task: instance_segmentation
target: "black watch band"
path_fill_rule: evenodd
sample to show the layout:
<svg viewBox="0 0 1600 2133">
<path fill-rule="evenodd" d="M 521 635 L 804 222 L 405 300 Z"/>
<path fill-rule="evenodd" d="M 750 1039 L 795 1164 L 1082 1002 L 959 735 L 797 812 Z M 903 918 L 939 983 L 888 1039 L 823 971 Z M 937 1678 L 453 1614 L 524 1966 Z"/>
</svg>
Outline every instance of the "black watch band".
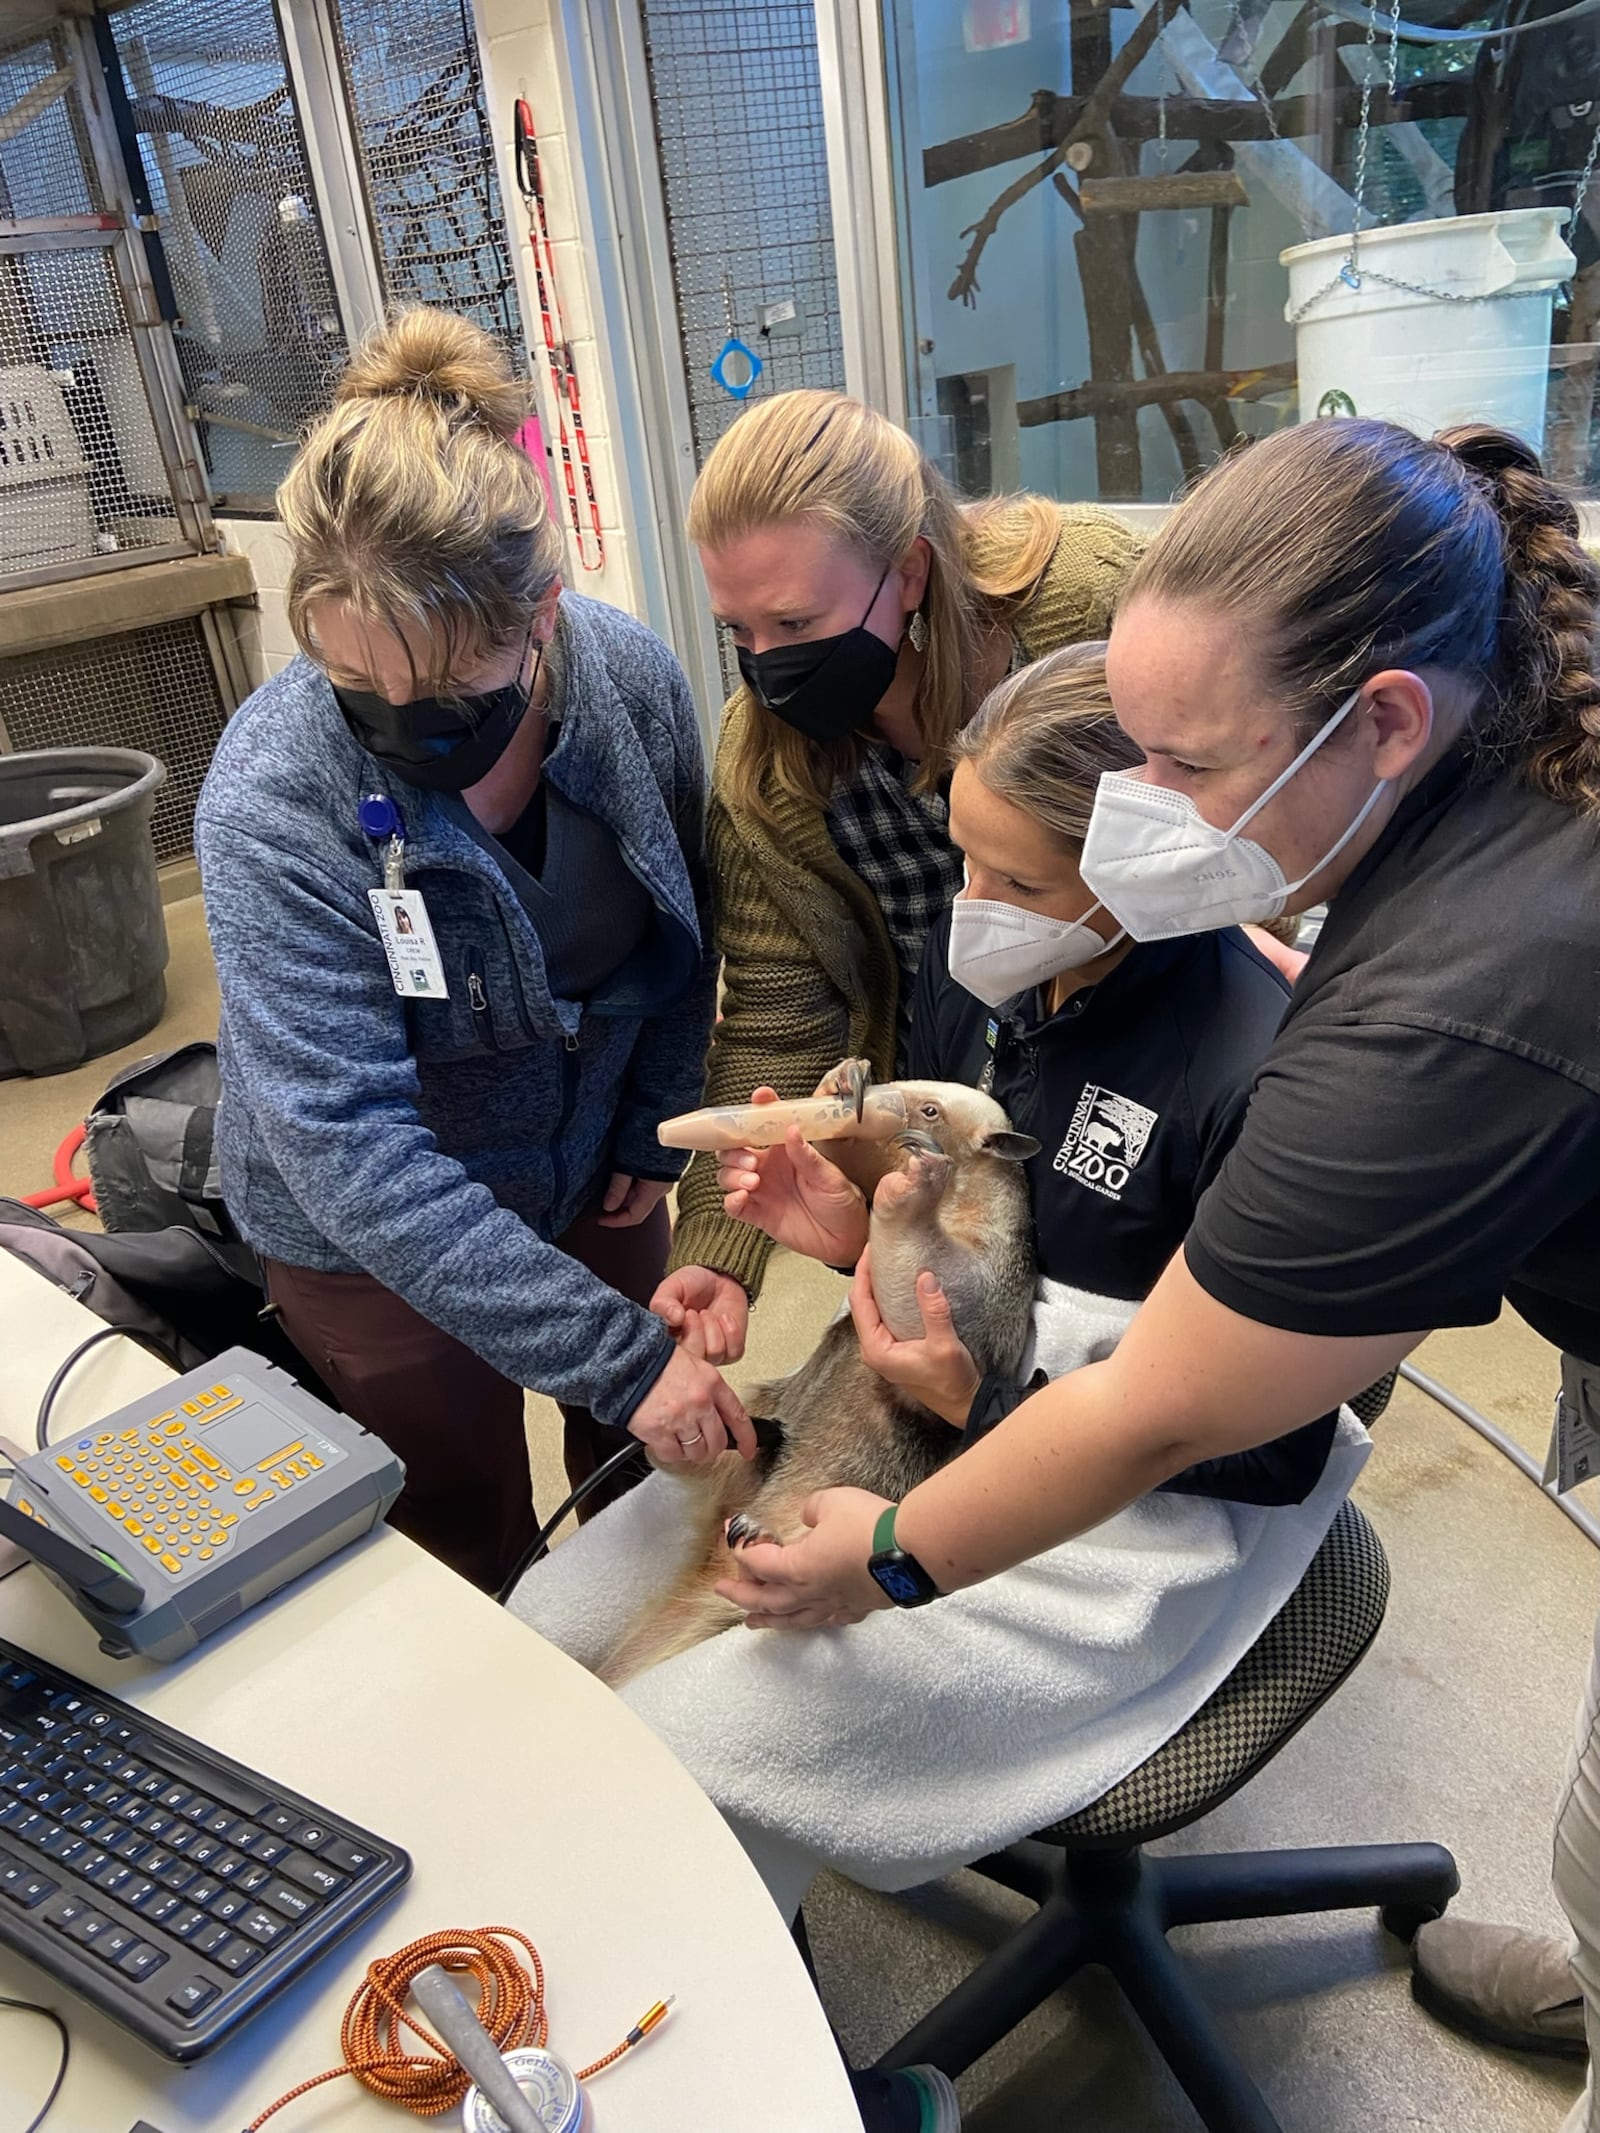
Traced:
<svg viewBox="0 0 1600 2133">
<path fill-rule="evenodd" d="M 932 1578 L 916 1558 L 897 1545 L 894 1538 L 894 1526 L 898 1505 L 889 1505 L 881 1514 L 874 1528 L 873 1547 L 867 1566 L 870 1574 L 883 1592 L 897 1607 L 908 1608 L 922 1606 L 943 1596 Z"/>
</svg>

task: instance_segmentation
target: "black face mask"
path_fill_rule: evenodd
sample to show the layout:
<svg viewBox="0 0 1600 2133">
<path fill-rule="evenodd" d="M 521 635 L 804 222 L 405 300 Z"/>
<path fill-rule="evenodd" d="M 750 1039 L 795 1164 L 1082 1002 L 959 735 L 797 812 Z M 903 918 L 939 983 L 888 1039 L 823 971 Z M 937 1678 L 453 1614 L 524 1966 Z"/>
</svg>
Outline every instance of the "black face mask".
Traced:
<svg viewBox="0 0 1600 2133">
<path fill-rule="evenodd" d="M 479 782 L 502 756 L 527 712 L 545 646 L 541 641 L 528 685 L 515 680 L 496 690 L 447 702 L 429 697 L 394 706 L 376 692 L 332 687 L 348 728 L 361 746 L 409 784 L 458 794 Z"/>
<path fill-rule="evenodd" d="M 867 725 L 894 680 L 898 652 L 865 626 L 864 621 L 849 631 L 825 639 L 779 645 L 758 654 L 740 648 L 736 654 L 742 678 L 763 707 L 808 737 L 822 743 L 837 741 Z M 865 611 L 870 614 L 889 575 L 887 567 Z"/>
</svg>

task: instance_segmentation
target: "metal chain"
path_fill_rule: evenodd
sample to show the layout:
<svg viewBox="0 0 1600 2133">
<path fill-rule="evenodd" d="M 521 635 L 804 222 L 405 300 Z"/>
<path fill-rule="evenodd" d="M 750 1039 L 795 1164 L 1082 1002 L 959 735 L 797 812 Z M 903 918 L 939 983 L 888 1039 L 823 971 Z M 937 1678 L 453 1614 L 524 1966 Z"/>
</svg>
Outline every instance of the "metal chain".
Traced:
<svg viewBox="0 0 1600 2133">
<path fill-rule="evenodd" d="M 1246 73 L 1242 65 L 1236 70 L 1263 110 L 1273 139 L 1282 142 L 1282 136 L 1272 101 L 1263 90 L 1258 75 Z M 1243 0 L 1233 0 L 1229 17 L 1219 44 L 1219 49 L 1227 44 L 1234 31 L 1241 26 Z"/>
<path fill-rule="evenodd" d="M 1592 181 L 1597 161 L 1600 157 L 1600 123 L 1597 123 L 1576 190 L 1569 229 L 1575 234 L 1580 214 Z"/>
<path fill-rule="evenodd" d="M 1341 270 L 1341 278 L 1349 280 L 1352 287 L 1359 287 L 1359 278 L 1354 275 L 1355 258 L 1364 214 L 1367 168 L 1371 131 L 1371 101 L 1376 74 L 1377 0 L 1369 0 L 1365 40 L 1355 166 L 1354 209 L 1351 250 Z"/>
</svg>

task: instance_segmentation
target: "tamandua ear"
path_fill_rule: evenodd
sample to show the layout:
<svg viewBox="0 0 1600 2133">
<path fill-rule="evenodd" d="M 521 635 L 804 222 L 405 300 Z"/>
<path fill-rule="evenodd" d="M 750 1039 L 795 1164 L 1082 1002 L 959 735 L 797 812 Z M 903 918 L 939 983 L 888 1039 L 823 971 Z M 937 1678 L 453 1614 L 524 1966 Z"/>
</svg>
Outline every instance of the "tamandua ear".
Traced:
<svg viewBox="0 0 1600 2133">
<path fill-rule="evenodd" d="M 1040 1151 L 1041 1144 L 1032 1136 L 1007 1129 L 985 1135 L 982 1144 L 984 1151 L 1006 1161 L 1025 1162 Z"/>
</svg>

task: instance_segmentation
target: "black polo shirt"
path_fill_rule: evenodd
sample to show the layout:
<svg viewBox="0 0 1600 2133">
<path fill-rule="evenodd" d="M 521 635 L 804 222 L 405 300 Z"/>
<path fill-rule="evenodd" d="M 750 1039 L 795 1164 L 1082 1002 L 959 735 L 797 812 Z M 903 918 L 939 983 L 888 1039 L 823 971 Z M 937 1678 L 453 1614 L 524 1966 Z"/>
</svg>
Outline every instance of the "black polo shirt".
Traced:
<svg viewBox="0 0 1600 2133">
<path fill-rule="evenodd" d="M 1040 1272 L 1050 1279 L 1103 1296 L 1141 1302 L 1185 1239 L 1197 1206 L 1238 1133 L 1256 1074 L 1282 1018 L 1289 987 L 1238 929 L 1136 946 L 1100 984 L 1077 991 L 1053 1016 L 1042 1016 L 1037 989 L 992 1011 L 948 976 L 948 913 L 931 930 L 919 973 L 909 1047 L 909 1075 L 981 1086 L 1003 1105 L 1015 1126 L 1042 1144 L 1027 1166 Z M 1270 1504 L 1303 1500 L 1322 1473 L 1336 1418 L 1326 1416 L 1274 1444 L 1193 1468 L 1167 1485 L 1175 1490 Z M 991 1426 L 1017 1403 L 1017 1389 L 990 1388 L 970 1427 Z"/>
<path fill-rule="evenodd" d="M 1200 1204 L 1185 1255 L 1197 1282 L 1222 1303 L 1257 1322 L 1315 1335 L 1366 1336 L 1493 1321 L 1505 1296 L 1547 1340 L 1600 1365 L 1600 826 L 1504 777 L 1478 782 L 1451 756 L 1404 800 L 1378 843 L 1338 894 L 1260 1076 L 1241 1135 Z"/>
<path fill-rule="evenodd" d="M 1027 1166 L 1040 1270 L 1048 1278 L 1107 1297 L 1141 1302 L 1188 1233 L 1196 1205 L 1237 1134 L 1252 1083 L 1283 1016 L 1289 987 L 1237 929 L 1136 946 L 1102 982 L 1072 994 L 1055 1015 L 1042 1017 L 1038 988 L 992 1011 L 948 975 L 949 913 L 931 929 L 914 1000 L 909 1075 L 980 1086 L 1005 1108 L 1014 1126 L 1042 1144 Z"/>
</svg>

